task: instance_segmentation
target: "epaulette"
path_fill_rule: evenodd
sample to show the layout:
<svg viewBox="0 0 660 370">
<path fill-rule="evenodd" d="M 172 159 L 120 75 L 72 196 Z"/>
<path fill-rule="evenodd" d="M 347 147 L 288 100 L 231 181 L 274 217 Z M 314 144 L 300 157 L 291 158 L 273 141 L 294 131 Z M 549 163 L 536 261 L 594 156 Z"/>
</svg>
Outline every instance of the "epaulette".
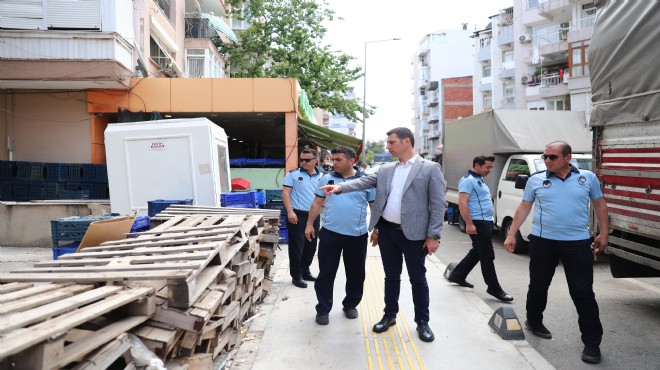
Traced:
<svg viewBox="0 0 660 370">
<path fill-rule="evenodd" d="M 543 173 L 544 173 L 548 170 L 540 170 L 530 175 L 530 177 L 531 177 L 538 174 Z"/>
</svg>

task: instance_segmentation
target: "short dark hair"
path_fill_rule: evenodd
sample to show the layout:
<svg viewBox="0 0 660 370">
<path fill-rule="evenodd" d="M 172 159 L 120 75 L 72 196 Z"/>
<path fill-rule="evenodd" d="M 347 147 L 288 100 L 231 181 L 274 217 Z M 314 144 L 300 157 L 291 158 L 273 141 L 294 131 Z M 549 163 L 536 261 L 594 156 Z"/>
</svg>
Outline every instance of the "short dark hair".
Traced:
<svg viewBox="0 0 660 370">
<path fill-rule="evenodd" d="M 347 147 L 341 146 L 337 146 L 339 147 L 336 147 L 331 150 L 331 154 L 343 154 L 347 156 L 345 157 L 352 159 L 356 157 L 356 153 L 354 150 Z"/>
<path fill-rule="evenodd" d="M 302 150 L 300 154 L 311 154 L 315 157 L 313 158 L 317 158 L 317 152 L 315 150 L 307 148 L 306 148 Z"/>
<path fill-rule="evenodd" d="M 414 135 L 411 130 L 405 127 L 398 127 L 390 130 L 386 133 L 388 136 L 394 134 L 401 140 L 403 140 L 406 138 L 410 138 L 411 144 L 414 148 L 415 138 L 414 140 Z"/>
<path fill-rule="evenodd" d="M 561 150 L 563 156 L 565 157 L 571 154 L 572 154 L 572 149 L 570 145 L 567 142 L 563 141 L 553 141 L 545 146 L 546 148 L 558 146 Z"/>
<path fill-rule="evenodd" d="M 482 166 L 488 161 L 493 162 L 495 161 L 495 157 L 493 156 L 477 155 L 479 156 L 474 157 L 473 162 L 473 167 L 476 165 Z"/>
</svg>

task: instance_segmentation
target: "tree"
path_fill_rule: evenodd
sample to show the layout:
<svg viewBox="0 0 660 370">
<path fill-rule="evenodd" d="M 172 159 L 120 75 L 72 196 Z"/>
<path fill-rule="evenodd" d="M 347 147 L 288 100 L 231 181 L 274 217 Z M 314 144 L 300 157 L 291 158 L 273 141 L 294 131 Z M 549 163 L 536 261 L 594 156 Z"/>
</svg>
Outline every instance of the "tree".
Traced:
<svg viewBox="0 0 660 370">
<path fill-rule="evenodd" d="M 219 44 L 220 49 L 229 64 L 234 77 L 273 77 L 296 78 L 307 94 L 311 105 L 329 111 L 334 114 L 342 114 L 352 121 L 361 121 L 362 109 L 359 100 L 345 97 L 349 90 L 348 84 L 363 75 L 360 67 L 351 67 L 350 63 L 354 58 L 339 51 L 333 51 L 330 46 L 320 44 L 327 31 L 322 22 L 334 20 L 334 11 L 326 7 L 328 3 L 312 0 L 251 0 L 242 8 L 243 0 L 227 0 L 233 9 L 230 13 L 232 17 L 246 20 L 252 25 L 240 33 L 240 44 Z M 371 114 L 374 108 L 368 107 L 366 114 Z"/>
<path fill-rule="evenodd" d="M 376 153 L 386 153 L 385 148 L 385 141 L 380 140 L 378 141 L 368 141 L 365 146 L 366 149 L 365 154 L 364 162 L 369 164 L 373 164 L 374 158 Z"/>
</svg>

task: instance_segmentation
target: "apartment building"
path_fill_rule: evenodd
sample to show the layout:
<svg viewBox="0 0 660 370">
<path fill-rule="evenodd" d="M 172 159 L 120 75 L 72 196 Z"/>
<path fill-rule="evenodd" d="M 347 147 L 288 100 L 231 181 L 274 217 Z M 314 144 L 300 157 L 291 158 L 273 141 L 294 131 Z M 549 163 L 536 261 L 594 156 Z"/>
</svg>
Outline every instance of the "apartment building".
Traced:
<svg viewBox="0 0 660 370">
<path fill-rule="evenodd" d="M 474 70 L 473 113 L 478 114 L 490 109 L 513 109 L 515 105 L 515 69 L 514 52 L 515 44 L 514 40 L 513 7 L 501 10 L 498 14 L 491 16 L 489 24 L 482 30 L 475 31 L 473 35 L 475 51 Z"/>
<path fill-rule="evenodd" d="M 323 120 L 324 123 L 323 126 L 332 130 L 346 135 L 355 137 L 356 135 L 355 130 L 356 126 L 356 122 L 352 121 L 342 114 L 333 114 L 326 112 L 326 119 Z M 349 99 L 355 99 L 356 97 L 352 87 L 345 96 Z"/>
<path fill-rule="evenodd" d="M 591 96 L 587 52 L 592 33 L 597 9 L 594 1 L 578 0 L 515 0 L 513 10 L 513 29 L 516 40 L 514 56 L 515 66 L 515 109 L 564 110 L 584 111 L 588 120 L 591 109 Z"/>
<path fill-rule="evenodd" d="M 426 158 L 435 158 L 438 154 L 438 147 L 442 141 L 443 105 L 443 99 L 440 82 L 446 78 L 452 77 L 473 76 L 473 66 L 472 62 L 474 50 L 472 32 L 464 25 L 462 30 L 441 30 L 425 35 L 420 42 L 411 60 L 413 85 L 411 92 L 413 96 L 412 108 L 414 112 L 412 122 L 415 127 L 415 150 Z"/>
</svg>

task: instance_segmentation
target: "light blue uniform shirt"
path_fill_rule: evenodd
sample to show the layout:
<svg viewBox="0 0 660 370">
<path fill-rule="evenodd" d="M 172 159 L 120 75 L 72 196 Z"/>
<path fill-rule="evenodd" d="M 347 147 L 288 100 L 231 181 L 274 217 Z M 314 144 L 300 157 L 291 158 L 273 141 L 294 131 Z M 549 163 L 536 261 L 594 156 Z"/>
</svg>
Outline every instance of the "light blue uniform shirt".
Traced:
<svg viewBox="0 0 660 370">
<path fill-rule="evenodd" d="M 537 172 L 530 177 L 526 185 L 523 196 L 523 200 L 535 203 L 532 229 L 531 234 L 543 238 L 555 240 L 582 240 L 589 239 L 591 235 L 588 228 L 589 216 L 589 204 L 591 199 L 603 198 L 603 194 L 597 177 L 593 172 L 586 170 L 579 170 L 571 165 L 571 171 L 564 181 L 548 171 Z"/>
<path fill-rule="evenodd" d="M 467 193 L 470 195 L 467 203 L 471 219 L 479 221 L 494 221 L 494 217 L 493 204 L 490 191 L 488 187 L 484 181 L 483 177 L 470 170 L 467 175 L 458 180 L 458 188 L 460 193 Z"/>
<path fill-rule="evenodd" d="M 311 175 L 302 168 L 299 168 L 288 172 L 284 180 L 283 186 L 288 187 L 292 189 L 290 195 L 292 207 L 294 210 L 298 210 L 308 212 L 314 199 L 314 194 L 319 185 L 319 181 L 323 174 L 316 167 L 316 172 Z"/>
<path fill-rule="evenodd" d="M 375 201 L 375 189 L 369 189 L 354 192 L 335 194 L 326 199 L 325 208 L 322 227 L 339 234 L 351 236 L 359 236 L 368 233 L 368 227 L 366 218 L 368 203 Z M 331 180 L 335 186 L 349 180 L 364 176 L 364 174 L 360 170 L 352 177 L 345 179 L 335 171 L 325 175 L 320 181 L 319 186 L 327 185 Z M 323 190 L 316 190 L 316 197 L 326 198 Z"/>
</svg>

